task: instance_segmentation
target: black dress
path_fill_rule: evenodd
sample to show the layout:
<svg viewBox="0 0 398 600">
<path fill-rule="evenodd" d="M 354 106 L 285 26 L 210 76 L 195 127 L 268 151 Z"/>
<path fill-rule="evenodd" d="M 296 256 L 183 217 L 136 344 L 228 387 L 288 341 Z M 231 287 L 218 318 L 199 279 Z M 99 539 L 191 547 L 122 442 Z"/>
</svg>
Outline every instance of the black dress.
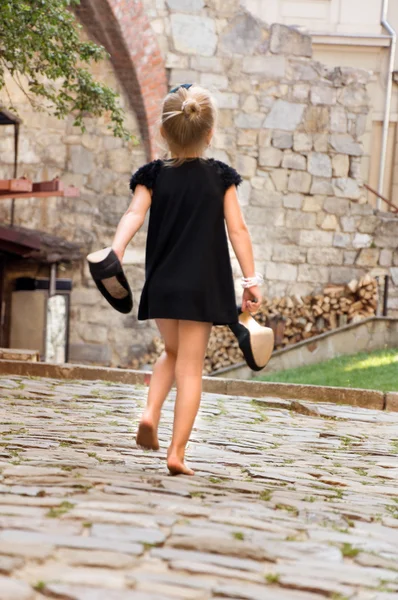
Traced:
<svg viewBox="0 0 398 600">
<path fill-rule="evenodd" d="M 241 183 L 242 179 L 236 171 L 220 161 L 208 159 L 190 159 L 179 166 L 171 166 L 158 159 L 140 168 L 131 178 L 130 185 L 132 192 L 139 183 L 153 191 L 152 195 L 146 249 L 146 279 L 141 298 L 138 315 L 139 320 L 162 318 L 208 322 L 218 325 L 236 323 L 238 317 L 224 217 L 224 194 L 229 187 Z"/>
</svg>

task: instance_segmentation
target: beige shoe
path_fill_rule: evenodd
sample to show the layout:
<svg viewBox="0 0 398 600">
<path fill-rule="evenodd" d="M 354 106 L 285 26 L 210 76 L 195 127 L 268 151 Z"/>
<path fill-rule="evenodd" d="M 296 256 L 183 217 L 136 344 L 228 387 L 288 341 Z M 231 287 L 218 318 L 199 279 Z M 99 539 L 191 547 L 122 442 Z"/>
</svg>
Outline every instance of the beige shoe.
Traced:
<svg viewBox="0 0 398 600">
<path fill-rule="evenodd" d="M 238 323 L 229 326 L 231 330 L 237 338 L 240 348 L 249 367 L 254 371 L 260 371 L 266 366 L 270 359 L 274 348 L 274 334 L 271 328 L 261 326 L 251 315 L 248 311 L 240 314 Z"/>
</svg>

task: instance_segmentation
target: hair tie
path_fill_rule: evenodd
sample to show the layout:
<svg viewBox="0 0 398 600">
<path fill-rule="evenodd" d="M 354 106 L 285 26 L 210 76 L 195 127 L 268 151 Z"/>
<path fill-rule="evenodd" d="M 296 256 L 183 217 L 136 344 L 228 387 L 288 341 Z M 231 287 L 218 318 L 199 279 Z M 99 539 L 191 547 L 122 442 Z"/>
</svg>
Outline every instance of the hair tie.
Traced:
<svg viewBox="0 0 398 600">
<path fill-rule="evenodd" d="M 183 102 L 181 106 L 181 109 L 183 112 L 188 103 L 188 100 L 187 100 L 183 101 Z"/>
</svg>

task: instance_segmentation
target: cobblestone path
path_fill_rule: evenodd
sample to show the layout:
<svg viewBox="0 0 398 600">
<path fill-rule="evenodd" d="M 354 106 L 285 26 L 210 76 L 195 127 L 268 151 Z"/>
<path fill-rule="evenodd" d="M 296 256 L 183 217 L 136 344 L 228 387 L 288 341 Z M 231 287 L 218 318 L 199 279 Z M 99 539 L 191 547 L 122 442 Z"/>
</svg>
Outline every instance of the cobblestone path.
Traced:
<svg viewBox="0 0 398 600">
<path fill-rule="evenodd" d="M 145 401 L 146 388 L 93 382 L 1 377 L 0 384 L 0 600 L 43 600 L 48 597 L 66 600 L 198 600 L 234 598 L 250 600 L 318 600 L 323 599 L 398 600 L 398 414 L 319 404 L 294 403 L 271 398 L 253 401 L 248 398 L 205 395 L 187 459 L 198 475 L 193 478 L 167 476 L 165 455 L 171 427 L 173 399 L 167 402 L 160 434 L 161 450 L 153 454 L 135 448 L 134 436 L 138 418 Z"/>
</svg>

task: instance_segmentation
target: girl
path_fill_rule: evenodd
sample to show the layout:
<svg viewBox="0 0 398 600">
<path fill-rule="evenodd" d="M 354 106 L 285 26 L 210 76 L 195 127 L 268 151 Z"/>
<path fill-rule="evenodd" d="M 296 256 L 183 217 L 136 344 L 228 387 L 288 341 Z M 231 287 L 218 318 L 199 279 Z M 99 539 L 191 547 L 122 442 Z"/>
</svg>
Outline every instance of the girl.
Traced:
<svg viewBox="0 0 398 600">
<path fill-rule="evenodd" d="M 121 262 L 127 245 L 143 224 L 147 211 L 150 210 L 146 250 L 146 279 L 141 298 L 138 315 L 139 320 L 154 319 L 164 340 L 165 350 L 156 363 L 151 380 L 146 407 L 139 426 L 136 440 L 138 445 L 153 450 L 159 450 L 157 431 L 163 404 L 174 382 L 177 388 L 172 439 L 168 450 L 167 467 L 172 474 L 195 474 L 184 463 L 185 451 L 200 404 L 204 358 L 212 324 L 235 324 L 238 318 L 234 290 L 234 286 L 224 221 L 227 226 L 229 238 L 242 270 L 247 286 L 243 292 L 242 310 L 255 312 L 260 305 L 261 297 L 255 272 L 251 240 L 240 209 L 236 188 L 242 180 L 235 170 L 219 161 L 202 157 L 213 136 L 216 114 L 214 102 L 208 91 L 192 84 L 184 84 L 172 90 L 162 103 L 161 134 L 168 146 L 171 158 L 165 161 L 156 160 L 140 168 L 132 177 L 130 187 L 134 194 L 130 207 L 120 221 L 112 247 Z"/>
</svg>

